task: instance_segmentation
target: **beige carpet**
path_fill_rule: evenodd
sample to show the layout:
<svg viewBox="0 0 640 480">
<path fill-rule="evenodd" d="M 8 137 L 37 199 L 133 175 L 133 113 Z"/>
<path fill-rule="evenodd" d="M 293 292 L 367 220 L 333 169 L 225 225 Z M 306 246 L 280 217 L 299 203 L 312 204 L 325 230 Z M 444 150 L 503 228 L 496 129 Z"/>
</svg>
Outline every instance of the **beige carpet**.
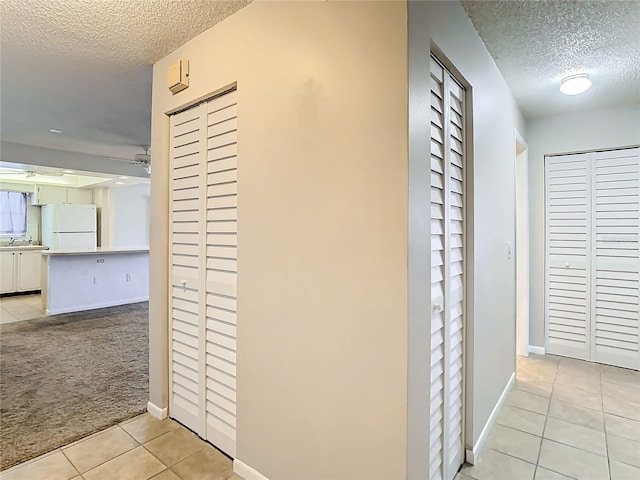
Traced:
<svg viewBox="0 0 640 480">
<path fill-rule="evenodd" d="M 0 326 L 0 471 L 103 429 L 145 411 L 148 398 L 148 302 L 24 321 Z"/>
</svg>

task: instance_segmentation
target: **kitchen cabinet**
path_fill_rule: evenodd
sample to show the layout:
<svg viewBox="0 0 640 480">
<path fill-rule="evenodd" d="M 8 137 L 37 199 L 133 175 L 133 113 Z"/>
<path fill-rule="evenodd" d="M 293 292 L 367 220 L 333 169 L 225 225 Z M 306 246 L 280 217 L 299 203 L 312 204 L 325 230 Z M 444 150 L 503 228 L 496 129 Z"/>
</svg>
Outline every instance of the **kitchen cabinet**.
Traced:
<svg viewBox="0 0 640 480">
<path fill-rule="evenodd" d="M 9 293 L 27 291 L 35 291 L 41 289 L 41 250 L 24 250 L 16 249 L 16 250 L 0 252 L 0 293 Z"/>
<path fill-rule="evenodd" d="M 92 190 L 88 190 L 75 188 L 68 188 L 67 191 L 67 203 L 72 204 L 93 204 L 93 194 Z"/>
<path fill-rule="evenodd" d="M 50 315 L 95 309 L 118 305 L 147 301 L 149 296 L 149 257 L 148 248 L 99 248 L 93 251 L 85 250 L 46 250 L 42 252 L 42 266 L 43 270 L 42 297 L 46 314 Z"/>
<path fill-rule="evenodd" d="M 93 204 L 93 194 L 92 190 L 44 185 L 37 185 L 31 197 L 31 204 L 34 205 L 57 204 Z"/>
<path fill-rule="evenodd" d="M 8 293 L 16 291 L 15 276 L 16 278 L 16 252 L 0 252 L 0 293 Z"/>
<path fill-rule="evenodd" d="M 29 251 L 25 252 L 19 251 L 17 257 L 17 291 L 25 291 L 40 290 L 41 286 L 41 255 L 40 251 Z"/>
</svg>

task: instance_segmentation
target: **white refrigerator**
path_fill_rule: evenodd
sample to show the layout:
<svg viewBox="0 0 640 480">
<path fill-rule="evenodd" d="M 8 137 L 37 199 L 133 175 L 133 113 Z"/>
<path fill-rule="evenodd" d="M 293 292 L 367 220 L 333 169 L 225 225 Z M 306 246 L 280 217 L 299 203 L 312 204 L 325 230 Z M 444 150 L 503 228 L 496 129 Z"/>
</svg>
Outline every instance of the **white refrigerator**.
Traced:
<svg viewBox="0 0 640 480">
<path fill-rule="evenodd" d="M 42 223 L 42 243 L 51 249 L 62 250 L 72 250 L 95 249 L 97 245 L 97 217 L 95 205 L 66 204 L 48 204 L 41 207 Z"/>
</svg>

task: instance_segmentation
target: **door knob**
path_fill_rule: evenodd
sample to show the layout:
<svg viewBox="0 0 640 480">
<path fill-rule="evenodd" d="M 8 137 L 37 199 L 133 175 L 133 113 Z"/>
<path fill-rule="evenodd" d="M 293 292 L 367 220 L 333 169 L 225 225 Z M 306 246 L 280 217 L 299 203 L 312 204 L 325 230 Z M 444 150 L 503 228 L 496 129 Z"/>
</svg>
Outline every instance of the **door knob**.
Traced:
<svg viewBox="0 0 640 480">
<path fill-rule="evenodd" d="M 436 313 L 442 312 L 443 310 L 443 306 L 440 304 L 437 303 L 433 305 L 433 311 Z"/>
<path fill-rule="evenodd" d="M 570 265 L 568 261 L 566 264 L 565 262 L 565 267 L 566 269 L 570 268 Z"/>
</svg>

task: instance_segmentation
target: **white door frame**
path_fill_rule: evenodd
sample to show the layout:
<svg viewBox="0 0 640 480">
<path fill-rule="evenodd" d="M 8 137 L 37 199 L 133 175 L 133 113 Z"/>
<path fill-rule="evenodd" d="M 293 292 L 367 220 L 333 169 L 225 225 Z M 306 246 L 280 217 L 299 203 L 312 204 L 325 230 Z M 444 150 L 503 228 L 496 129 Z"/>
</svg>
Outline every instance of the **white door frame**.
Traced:
<svg viewBox="0 0 640 480">
<path fill-rule="evenodd" d="M 528 178 L 528 146 L 518 131 L 515 131 L 515 181 L 516 203 L 516 243 L 515 247 L 516 261 L 516 330 L 516 353 L 520 356 L 528 356 L 529 350 L 529 240 L 529 211 Z"/>
</svg>

